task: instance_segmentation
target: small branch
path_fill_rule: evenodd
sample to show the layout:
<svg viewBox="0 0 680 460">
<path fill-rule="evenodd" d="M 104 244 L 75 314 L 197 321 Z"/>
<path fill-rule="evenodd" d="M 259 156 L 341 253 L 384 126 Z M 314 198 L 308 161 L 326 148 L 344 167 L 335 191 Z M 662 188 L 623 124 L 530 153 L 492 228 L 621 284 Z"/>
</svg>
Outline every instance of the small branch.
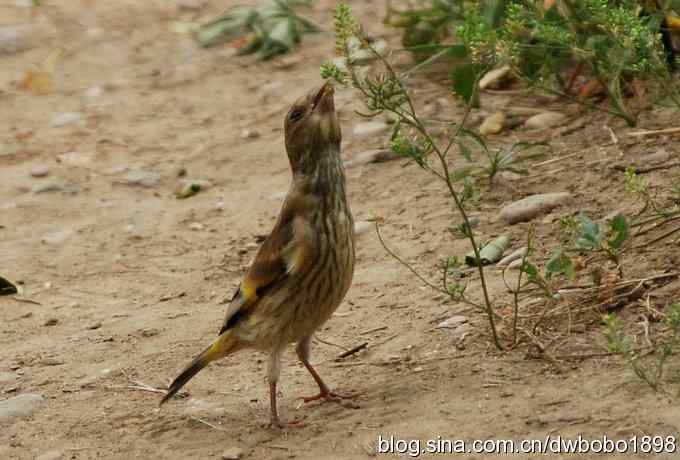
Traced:
<svg viewBox="0 0 680 460">
<path fill-rule="evenodd" d="M 668 134 L 680 134 L 680 127 L 673 128 L 668 128 L 656 130 L 645 130 L 629 132 L 628 134 L 629 136 L 638 137 L 654 136 Z"/>
<path fill-rule="evenodd" d="M 386 326 L 379 326 L 364 331 L 359 333 L 359 335 L 367 335 L 376 332 L 384 330 L 389 328 Z"/>
<path fill-rule="evenodd" d="M 350 356 L 355 354 L 364 349 L 368 346 L 368 342 L 365 342 L 358 345 L 340 354 L 337 359 L 343 359 Z"/>
<path fill-rule="evenodd" d="M 672 162 L 653 166 L 645 167 L 634 167 L 622 165 L 615 165 L 611 167 L 618 171 L 625 172 L 628 170 L 632 170 L 636 174 L 641 174 L 651 172 L 658 170 L 668 169 L 673 167 L 680 166 L 680 161 L 675 161 L 677 162 Z"/>
<path fill-rule="evenodd" d="M 402 259 L 388 247 L 384 241 L 380 232 L 379 224 L 376 220 L 375 227 L 378 238 L 384 250 L 391 256 L 410 271 L 427 286 L 435 290 L 444 294 L 449 295 L 449 293 L 435 285 L 426 279 L 416 270 L 409 264 Z"/>
<path fill-rule="evenodd" d="M 541 162 L 531 165 L 531 168 L 539 167 L 563 161 L 570 158 L 581 155 L 584 153 L 579 151 L 575 153 L 567 155 L 557 158 L 555 158 Z"/>
<path fill-rule="evenodd" d="M 23 298 L 15 296 L 10 296 L 9 298 L 17 302 L 24 303 L 32 304 L 42 306 L 42 303 L 39 302 L 28 298 Z"/>
<path fill-rule="evenodd" d="M 322 339 L 317 335 L 314 335 L 315 340 L 326 345 L 332 346 L 346 351 L 347 349 L 347 347 Z"/>
<path fill-rule="evenodd" d="M 229 431 L 225 429 L 217 426 L 207 421 L 195 416 L 190 416 L 189 418 L 200 423 L 204 424 L 209 427 L 218 431 L 227 432 Z"/>
<path fill-rule="evenodd" d="M 650 241 L 634 247 L 631 249 L 637 249 L 644 248 L 648 246 L 650 246 L 660 241 L 669 237 L 678 232 L 680 232 L 680 226 L 669 231 Z"/>
</svg>

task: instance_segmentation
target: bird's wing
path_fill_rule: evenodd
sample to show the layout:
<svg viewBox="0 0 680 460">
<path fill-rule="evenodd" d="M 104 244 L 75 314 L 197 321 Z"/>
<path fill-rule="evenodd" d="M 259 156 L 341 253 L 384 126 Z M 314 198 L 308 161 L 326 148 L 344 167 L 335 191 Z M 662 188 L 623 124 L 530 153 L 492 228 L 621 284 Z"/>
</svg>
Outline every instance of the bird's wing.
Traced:
<svg viewBox="0 0 680 460">
<path fill-rule="evenodd" d="M 307 217 L 311 205 L 309 197 L 299 196 L 292 196 L 286 200 L 278 220 L 273 230 L 260 247 L 255 258 L 234 295 L 227 310 L 220 334 L 229 329 L 241 318 L 255 308 L 261 296 L 289 276 L 306 269 L 313 259 L 313 246 L 312 242 L 313 234 Z"/>
</svg>

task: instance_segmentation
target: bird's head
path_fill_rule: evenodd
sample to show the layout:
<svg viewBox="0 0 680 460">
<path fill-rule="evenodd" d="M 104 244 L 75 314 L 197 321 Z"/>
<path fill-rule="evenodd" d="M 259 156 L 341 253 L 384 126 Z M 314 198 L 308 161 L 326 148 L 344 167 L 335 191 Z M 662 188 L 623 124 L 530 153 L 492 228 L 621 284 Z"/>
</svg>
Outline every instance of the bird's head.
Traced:
<svg viewBox="0 0 680 460">
<path fill-rule="evenodd" d="M 341 132 L 334 105 L 334 91 L 332 85 L 327 82 L 320 89 L 316 89 L 298 99 L 287 112 L 284 123 L 286 149 L 293 169 L 303 171 L 317 164 L 321 157 L 332 152 L 339 152 L 341 139 Z"/>
</svg>

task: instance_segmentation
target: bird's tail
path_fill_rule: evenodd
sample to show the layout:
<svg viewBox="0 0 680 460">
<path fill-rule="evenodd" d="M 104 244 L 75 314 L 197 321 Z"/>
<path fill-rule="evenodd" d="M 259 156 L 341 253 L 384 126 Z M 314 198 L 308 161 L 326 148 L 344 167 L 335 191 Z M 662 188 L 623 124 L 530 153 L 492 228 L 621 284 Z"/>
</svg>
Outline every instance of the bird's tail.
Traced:
<svg viewBox="0 0 680 460">
<path fill-rule="evenodd" d="M 175 379 L 169 387 L 167 393 L 160 402 L 161 405 L 174 396 L 186 383 L 211 362 L 221 358 L 236 350 L 237 340 L 231 331 L 227 331 L 218 337 L 218 339 L 195 358 L 192 361 Z"/>
</svg>

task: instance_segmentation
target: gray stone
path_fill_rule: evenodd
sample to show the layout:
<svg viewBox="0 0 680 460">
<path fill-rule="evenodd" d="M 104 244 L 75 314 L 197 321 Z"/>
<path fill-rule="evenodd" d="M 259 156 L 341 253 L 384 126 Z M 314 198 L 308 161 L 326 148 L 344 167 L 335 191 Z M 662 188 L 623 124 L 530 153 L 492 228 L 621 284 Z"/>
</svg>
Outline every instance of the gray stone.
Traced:
<svg viewBox="0 0 680 460">
<path fill-rule="evenodd" d="M 52 184 L 45 184 L 33 187 L 32 190 L 33 193 L 38 194 L 45 193 L 60 192 L 64 190 L 64 187 L 58 184 L 50 183 Z"/>
<path fill-rule="evenodd" d="M 70 230 L 64 230 L 60 231 L 54 232 L 44 235 L 41 239 L 41 242 L 48 244 L 58 244 L 66 240 L 72 233 Z"/>
<path fill-rule="evenodd" d="M 557 192 L 551 193 L 532 195 L 506 206 L 500 211 L 499 216 L 509 224 L 514 224 L 520 222 L 531 220 L 540 214 L 551 210 L 563 204 L 570 202 L 573 198 L 571 194 L 567 192 Z"/>
<path fill-rule="evenodd" d="M 506 120 L 506 117 L 504 113 L 499 111 L 500 112 L 496 112 L 484 119 L 479 129 L 479 133 L 484 136 L 493 134 L 497 134 L 503 131 Z"/>
<path fill-rule="evenodd" d="M 31 27 L 26 25 L 12 25 L 10 26 L 4 26 L 0 27 L 0 55 L 5 54 L 14 54 L 29 48 L 29 40 L 31 31 Z"/>
<path fill-rule="evenodd" d="M 78 112 L 62 112 L 54 115 L 50 123 L 52 127 L 62 127 L 68 125 L 77 123 L 82 120 L 82 113 Z"/>
<path fill-rule="evenodd" d="M 540 114 L 535 115 L 529 118 L 525 122 L 525 126 L 530 129 L 540 129 L 551 128 L 560 125 L 567 121 L 567 116 L 561 113 L 555 112 L 545 112 Z"/>
<path fill-rule="evenodd" d="M 63 458 L 64 454 L 62 451 L 56 450 L 50 450 L 38 456 L 37 456 L 35 460 L 59 460 L 59 459 Z"/>
<path fill-rule="evenodd" d="M 510 254 L 500 260 L 497 264 L 498 267 L 508 266 L 508 265 L 517 260 L 521 260 L 526 255 L 527 251 L 527 247 L 525 246 L 516 250 Z"/>
<path fill-rule="evenodd" d="M 48 165 L 44 164 L 36 164 L 31 167 L 30 171 L 30 175 L 34 177 L 44 177 L 48 175 L 50 170 Z"/>
<path fill-rule="evenodd" d="M 0 421 L 9 420 L 14 418 L 30 416 L 32 414 L 43 404 L 45 400 L 43 396 L 35 393 L 26 393 L 0 402 Z"/>
<path fill-rule="evenodd" d="M 505 65 L 503 66 L 492 70 L 486 73 L 479 81 L 479 88 L 482 90 L 489 88 L 495 88 L 499 86 L 501 82 L 505 80 L 509 77 L 511 73 L 511 69 L 509 65 Z"/>
<path fill-rule="evenodd" d="M 97 98 L 103 94 L 104 90 L 102 86 L 97 85 L 87 89 L 84 94 L 86 98 L 90 99 L 94 99 Z"/>
<path fill-rule="evenodd" d="M 232 448 L 225 449 L 222 454 L 222 459 L 225 460 L 238 460 L 242 457 L 243 453 L 243 449 L 242 449 L 238 447 L 230 447 Z"/>
<path fill-rule="evenodd" d="M 147 170 L 138 169 L 129 171 L 124 177 L 123 180 L 127 185 L 132 185 L 146 187 L 148 188 L 156 186 L 160 182 L 161 176 L 158 172 Z"/>
<path fill-rule="evenodd" d="M 260 134 L 257 130 L 253 129 L 246 128 L 241 131 L 241 138 L 245 140 L 260 138 Z"/>
<path fill-rule="evenodd" d="M 194 222 L 189 224 L 189 229 L 193 231 L 200 231 L 204 229 L 205 229 L 205 225 L 201 223 L 197 222 Z"/>
<path fill-rule="evenodd" d="M 442 322 L 437 325 L 438 328 L 443 328 L 454 329 L 465 323 L 468 321 L 467 317 L 459 315 L 457 315 L 449 318 Z"/>
</svg>

